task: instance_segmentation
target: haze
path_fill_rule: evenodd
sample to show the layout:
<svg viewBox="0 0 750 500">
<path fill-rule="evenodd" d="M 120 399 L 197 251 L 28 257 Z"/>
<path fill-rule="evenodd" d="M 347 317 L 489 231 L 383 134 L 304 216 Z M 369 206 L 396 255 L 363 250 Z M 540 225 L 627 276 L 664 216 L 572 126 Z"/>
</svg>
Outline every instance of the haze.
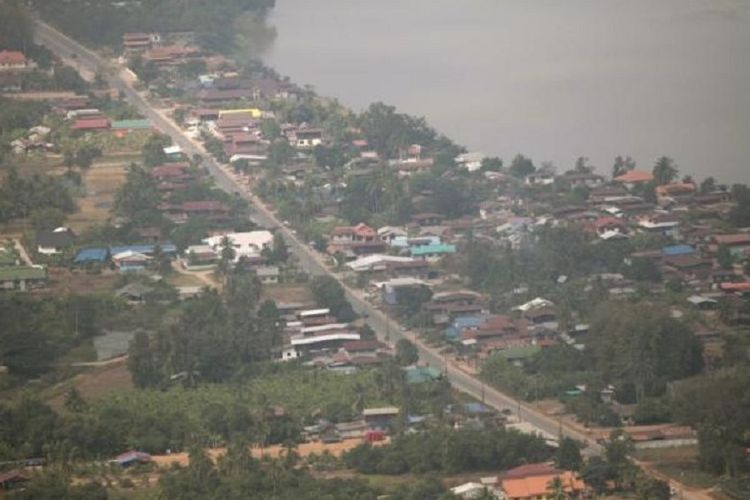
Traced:
<svg viewBox="0 0 750 500">
<path fill-rule="evenodd" d="M 614 155 L 631 154 L 642 166 L 650 168 L 655 157 L 664 154 L 676 159 L 682 174 L 713 175 L 723 182 L 746 181 L 750 142 L 746 139 L 750 123 L 750 65 L 746 62 L 750 42 L 750 5 L 739 1 L 667 0 L 590 1 L 430 0 L 280 0 L 269 22 L 278 28 L 277 41 L 265 58 L 267 63 L 296 81 L 313 84 L 317 91 L 359 109 L 378 99 L 397 106 L 403 111 L 425 116 L 433 126 L 469 148 L 508 159 L 520 151 L 537 161 L 553 161 L 560 170 L 570 168 L 577 157 L 585 154 L 604 172 L 609 171 Z"/>
</svg>

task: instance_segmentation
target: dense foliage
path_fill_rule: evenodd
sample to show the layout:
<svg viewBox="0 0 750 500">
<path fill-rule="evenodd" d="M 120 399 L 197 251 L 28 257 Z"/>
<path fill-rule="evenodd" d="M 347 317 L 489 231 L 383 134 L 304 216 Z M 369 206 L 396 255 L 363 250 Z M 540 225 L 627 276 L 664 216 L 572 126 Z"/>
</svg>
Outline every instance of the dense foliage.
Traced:
<svg viewBox="0 0 750 500">
<path fill-rule="evenodd" d="M 60 179 L 37 174 L 27 178 L 20 176 L 15 169 L 11 169 L 9 174 L 0 187 L 0 222 L 5 222 L 12 219 L 19 219 L 28 217 L 36 211 L 50 209 L 55 209 L 63 213 L 71 213 L 75 211 L 76 205 L 69 191 Z"/>
<path fill-rule="evenodd" d="M 98 318 L 114 307 L 107 300 L 88 296 L 72 296 L 41 299 L 21 294 L 0 294 L 0 364 L 7 366 L 11 374 L 22 376 L 32 376 L 42 374 L 59 357 L 85 339 L 89 339 L 98 333 Z"/>
<path fill-rule="evenodd" d="M 346 464 L 360 472 L 385 474 L 422 473 L 433 471 L 452 473 L 483 470 L 502 470 L 511 468 L 524 462 L 535 462 L 548 460 L 552 453 L 541 438 L 503 429 L 481 430 L 462 429 L 458 431 L 433 429 L 425 433 L 399 436 L 390 445 L 374 447 L 368 444 L 361 445 L 347 453 L 344 457 Z"/>
<path fill-rule="evenodd" d="M 154 32 L 195 31 L 199 41 L 208 48 L 217 49 L 228 49 L 233 43 L 231 21 L 248 10 L 262 15 L 274 5 L 274 0 L 218 0 L 210 2 L 199 0 L 147 0 L 136 2 L 129 2 L 73 0 L 65 2 L 34 1 L 35 6 L 44 18 L 51 21 L 67 33 L 85 42 L 113 46 L 119 46 L 122 34 L 128 32 Z"/>
</svg>

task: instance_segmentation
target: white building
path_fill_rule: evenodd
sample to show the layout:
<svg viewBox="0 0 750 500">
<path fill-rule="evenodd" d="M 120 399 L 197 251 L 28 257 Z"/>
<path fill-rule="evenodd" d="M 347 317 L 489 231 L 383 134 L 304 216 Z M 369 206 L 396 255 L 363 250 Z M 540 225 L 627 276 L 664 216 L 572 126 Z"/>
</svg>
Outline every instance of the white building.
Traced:
<svg viewBox="0 0 750 500">
<path fill-rule="evenodd" d="M 225 237 L 229 239 L 235 252 L 234 263 L 243 257 L 255 257 L 259 256 L 262 250 L 269 247 L 273 241 L 273 235 L 270 231 L 264 230 L 254 231 L 213 236 L 202 240 L 205 244 L 210 246 L 219 254 L 221 250 L 221 243 Z"/>
</svg>

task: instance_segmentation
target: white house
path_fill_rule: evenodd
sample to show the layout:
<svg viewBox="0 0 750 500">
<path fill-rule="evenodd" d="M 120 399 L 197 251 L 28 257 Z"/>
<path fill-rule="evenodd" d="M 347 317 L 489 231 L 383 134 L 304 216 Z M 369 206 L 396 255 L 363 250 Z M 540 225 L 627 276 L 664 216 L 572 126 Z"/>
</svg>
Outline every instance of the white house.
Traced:
<svg viewBox="0 0 750 500">
<path fill-rule="evenodd" d="M 203 243 L 210 246 L 219 254 L 221 250 L 222 242 L 225 237 L 229 239 L 235 252 L 234 263 L 243 257 L 255 257 L 259 256 L 262 250 L 269 247 L 273 241 L 273 235 L 270 231 L 264 230 L 255 231 L 236 233 L 231 233 L 223 235 L 218 235 L 203 239 Z"/>
</svg>

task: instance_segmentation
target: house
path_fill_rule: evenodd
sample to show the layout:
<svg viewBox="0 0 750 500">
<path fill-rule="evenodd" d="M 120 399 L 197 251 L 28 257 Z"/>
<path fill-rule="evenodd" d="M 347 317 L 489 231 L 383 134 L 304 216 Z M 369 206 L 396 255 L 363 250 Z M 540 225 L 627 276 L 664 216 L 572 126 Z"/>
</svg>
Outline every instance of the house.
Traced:
<svg viewBox="0 0 750 500">
<path fill-rule="evenodd" d="M 82 118 L 76 120 L 71 127 L 71 130 L 75 132 L 92 132 L 108 130 L 110 127 L 110 121 L 106 118 Z"/>
<path fill-rule="evenodd" d="M 477 152 L 471 153 L 464 153 L 457 156 L 454 160 L 459 167 L 468 170 L 469 172 L 473 172 L 481 169 L 482 165 L 485 155 Z"/>
<path fill-rule="evenodd" d="M 46 285 L 48 277 L 46 267 L 40 266 L 0 266 L 0 290 L 15 290 L 24 291 Z"/>
<path fill-rule="evenodd" d="M 655 178 L 651 172 L 643 170 L 631 170 L 619 176 L 614 178 L 614 181 L 621 183 L 631 190 L 636 185 L 652 182 Z"/>
<path fill-rule="evenodd" d="M 395 407 L 379 407 L 377 408 L 368 408 L 364 409 L 362 415 L 364 420 L 367 424 L 368 428 L 373 429 L 377 429 L 386 431 L 390 430 L 393 426 L 400 413 L 399 408 Z"/>
<path fill-rule="evenodd" d="M 483 498 L 501 498 L 487 486 L 483 484 L 474 482 L 468 482 L 450 489 L 451 493 L 463 499 L 468 500 Z"/>
<path fill-rule="evenodd" d="M 16 488 L 17 486 L 30 480 L 31 476 L 29 473 L 21 469 L 13 469 L 0 474 L 0 489 L 8 490 Z"/>
<path fill-rule="evenodd" d="M 151 130 L 152 126 L 151 122 L 147 119 L 128 119 L 126 120 L 114 120 L 111 122 L 110 129 L 114 132 L 127 132 L 139 130 Z"/>
<path fill-rule="evenodd" d="M 538 463 L 536 464 L 526 464 L 510 470 L 503 474 L 500 481 L 501 489 L 507 500 L 547 500 L 553 498 L 551 484 L 555 479 L 559 479 L 567 496 L 572 499 L 581 498 L 587 488 L 582 479 L 574 472 L 557 470 L 551 463 Z"/>
<path fill-rule="evenodd" d="M 131 250 L 126 250 L 124 251 L 112 254 L 112 260 L 116 267 L 122 272 L 136 272 L 143 271 L 148 265 L 153 258 L 141 253 Z"/>
<path fill-rule="evenodd" d="M 360 223 L 355 226 L 339 226 L 334 228 L 331 234 L 330 242 L 338 244 L 342 243 L 365 242 L 375 241 L 378 235 L 374 229 L 363 223 Z"/>
<path fill-rule="evenodd" d="M 712 242 L 719 246 L 727 247 L 732 255 L 736 257 L 739 256 L 744 257 L 747 250 L 750 249 L 750 233 L 738 233 L 734 234 L 728 234 L 716 235 L 712 237 Z"/>
<path fill-rule="evenodd" d="M 36 239 L 37 249 L 38 253 L 45 255 L 52 255 L 59 254 L 75 243 L 76 235 L 71 229 L 63 227 L 59 227 L 52 231 L 41 231 L 37 232 Z"/>
<path fill-rule="evenodd" d="M 674 238 L 679 238 L 680 232 L 679 230 L 680 222 L 677 217 L 670 214 L 651 214 L 640 217 L 638 221 L 638 226 L 639 230 L 645 233 L 656 234 Z"/>
<path fill-rule="evenodd" d="M 18 51 L 2 50 L 0 53 L 0 71 L 15 71 L 27 69 L 28 63 L 26 57 L 22 52 Z"/>
<path fill-rule="evenodd" d="M 389 305 L 397 305 L 399 301 L 399 294 L 404 290 L 411 289 L 430 288 L 424 281 L 414 278 L 406 277 L 404 278 L 395 278 L 384 282 L 376 283 L 375 286 L 381 290 L 383 303 Z"/>
<path fill-rule="evenodd" d="M 211 245 L 193 245 L 188 247 L 187 247 L 184 253 L 185 257 L 182 261 L 182 266 L 189 270 L 193 269 L 210 268 L 216 265 L 218 258 L 218 254 Z"/>
<path fill-rule="evenodd" d="M 211 221 L 222 221 L 228 219 L 231 213 L 231 207 L 222 202 L 214 200 L 206 200 L 202 201 L 190 201 L 175 205 L 171 204 L 163 204 L 158 207 L 165 215 L 170 220 L 178 224 L 185 223 L 192 216 L 198 216 L 203 217 Z"/>
<path fill-rule="evenodd" d="M 687 202 L 691 200 L 696 191 L 696 185 L 692 182 L 681 182 L 677 183 L 673 183 L 657 186 L 655 190 L 657 197 L 657 202 L 661 205 L 666 205 L 678 202 Z"/>
<path fill-rule="evenodd" d="M 152 459 L 150 454 L 146 453 L 137 451 L 129 451 L 120 455 L 111 461 L 111 463 L 117 464 L 123 467 L 129 467 L 135 465 L 147 463 L 151 462 Z"/>
<path fill-rule="evenodd" d="M 407 264 L 415 262 L 415 259 L 408 257 L 375 254 L 371 254 L 357 259 L 347 263 L 347 267 L 356 272 L 380 272 L 387 270 L 389 265 L 396 264 Z"/>
<path fill-rule="evenodd" d="M 533 173 L 526 175 L 524 179 L 524 183 L 528 186 L 548 186 L 554 184 L 555 180 L 554 172 L 547 170 L 541 169 Z"/>
<path fill-rule="evenodd" d="M 258 266 L 255 270 L 256 275 L 262 284 L 274 284 L 279 283 L 280 277 L 280 269 L 276 266 Z"/>
<path fill-rule="evenodd" d="M 457 250 L 456 246 L 451 244 L 440 243 L 438 244 L 421 245 L 410 248 L 411 257 L 425 259 L 434 259 L 439 258 L 445 255 L 455 254 Z"/>
<path fill-rule="evenodd" d="M 153 33 L 124 33 L 122 36 L 122 43 L 125 54 L 129 55 L 131 54 L 142 53 L 161 42 L 161 38 L 159 34 Z"/>
<path fill-rule="evenodd" d="M 262 250 L 269 247 L 273 241 L 273 235 L 270 231 L 264 230 L 259 230 L 250 232 L 232 233 L 213 236 L 203 240 L 203 243 L 213 248 L 215 252 L 220 253 L 224 238 L 228 238 L 235 253 L 234 262 L 236 262 L 243 257 L 255 257 L 260 255 Z"/>
<path fill-rule="evenodd" d="M 389 244 L 397 237 L 401 237 L 406 238 L 408 235 L 406 230 L 402 228 L 398 227 L 390 226 L 383 226 L 377 230 L 377 234 L 380 239 L 385 242 Z"/>
<path fill-rule="evenodd" d="M 302 128 L 297 130 L 294 136 L 293 145 L 298 148 L 303 149 L 310 149 L 323 143 L 323 129 L 311 129 Z"/>
</svg>

